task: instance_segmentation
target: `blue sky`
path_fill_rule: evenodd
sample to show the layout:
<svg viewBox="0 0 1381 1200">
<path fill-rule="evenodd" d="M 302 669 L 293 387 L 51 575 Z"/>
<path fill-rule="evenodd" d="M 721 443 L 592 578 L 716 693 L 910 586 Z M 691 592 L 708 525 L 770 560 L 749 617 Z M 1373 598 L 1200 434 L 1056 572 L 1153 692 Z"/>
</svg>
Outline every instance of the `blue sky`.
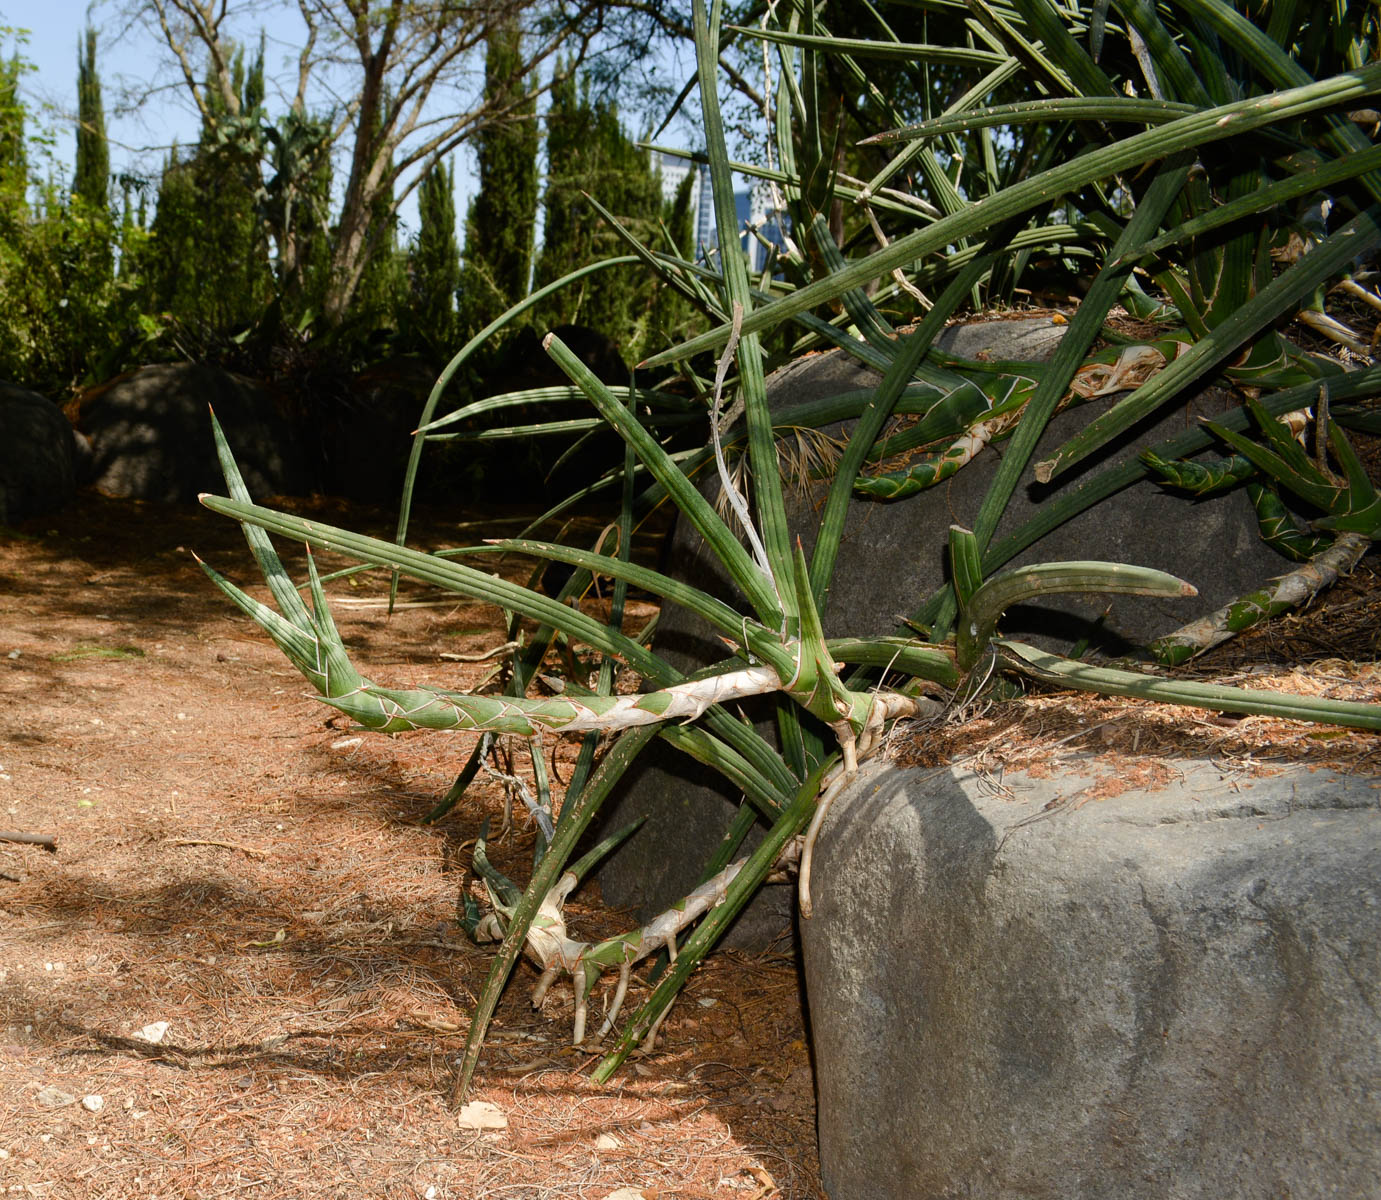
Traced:
<svg viewBox="0 0 1381 1200">
<path fill-rule="evenodd" d="M 162 60 L 150 38 L 131 31 L 122 35 L 112 12 L 94 12 L 93 22 L 102 35 L 98 48 L 98 67 L 102 77 L 113 170 L 154 174 L 174 139 L 186 144 L 196 138 L 197 122 L 188 102 L 173 89 L 145 104 L 140 112 L 118 112 L 119 79 L 133 86 L 155 82 L 153 64 Z M 75 113 L 78 42 L 87 23 L 88 5 L 81 0 L 29 0 L 22 4 L 0 1 L 0 25 L 28 29 L 28 39 L 19 52 L 38 68 L 24 79 L 24 93 L 30 105 L 38 110 L 31 121 L 30 134 L 42 128 L 56 137 L 51 153 L 57 167 L 70 175 L 73 165 L 72 119 Z M 13 38 L 6 40 L 6 52 L 14 48 Z"/>
<path fill-rule="evenodd" d="M 36 170 L 70 177 L 74 163 L 73 119 L 75 114 L 78 43 L 89 20 L 99 33 L 98 60 L 113 170 L 156 179 L 169 147 L 196 141 L 200 121 L 168 52 L 151 31 L 125 22 L 114 4 L 89 5 L 83 0 L 0 0 L 0 25 L 28 30 L 20 54 L 37 68 L 24 79 L 23 93 L 33 112 L 28 132 L 49 134 L 52 146 L 31 148 L 31 163 Z M 301 43 L 301 26 L 292 7 L 265 6 L 264 11 L 236 34 L 247 44 L 256 46 L 261 26 L 266 34 L 266 68 L 270 112 L 286 107 L 287 99 L 275 94 L 274 76 L 291 81 L 296 52 Z M 470 155 L 458 154 L 458 207 L 463 214 L 474 185 Z M 411 196 L 403 209 L 404 232 L 415 227 L 415 201 Z M 2 43 L 6 55 L 16 46 L 12 36 Z"/>
</svg>

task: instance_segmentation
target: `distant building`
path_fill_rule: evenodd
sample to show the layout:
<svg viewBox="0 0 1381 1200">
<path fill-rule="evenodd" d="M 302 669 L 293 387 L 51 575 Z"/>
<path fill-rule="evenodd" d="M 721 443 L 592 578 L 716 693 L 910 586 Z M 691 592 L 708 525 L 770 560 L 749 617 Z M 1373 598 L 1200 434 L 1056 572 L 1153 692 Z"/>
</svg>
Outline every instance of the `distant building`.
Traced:
<svg viewBox="0 0 1381 1200">
<path fill-rule="evenodd" d="M 690 159 L 656 151 L 653 158 L 653 166 L 660 174 L 663 201 L 668 204 L 672 202 L 683 179 L 689 174 L 695 175 L 691 188 L 691 210 L 695 214 L 693 224 L 697 258 L 704 248 L 716 244 L 712 192 L 709 182 L 708 165 Z"/>
<path fill-rule="evenodd" d="M 712 190 L 707 165 L 683 157 L 657 152 L 652 165 L 660 174 L 664 202 L 671 203 L 682 180 L 689 174 L 694 174 L 691 196 L 692 211 L 697 215 L 694 223 L 697 258 L 701 258 L 718 245 Z M 734 194 L 740 245 L 747 255 L 751 272 L 760 273 L 766 265 L 769 251 L 750 230 L 757 229 L 770 244 L 784 249 L 790 229 L 789 217 L 771 211 L 771 189 L 760 184 L 747 191 Z"/>
<path fill-rule="evenodd" d="M 751 272 L 759 273 L 765 269 L 770 252 L 765 242 L 781 251 L 786 251 L 790 232 L 790 215 L 773 209 L 772 188 L 760 182 L 748 192 L 736 196 Z"/>
<path fill-rule="evenodd" d="M 704 166 L 686 158 L 658 151 L 653 154 L 653 169 L 658 172 L 661 180 L 663 202 L 669 204 L 674 200 L 677 191 L 682 181 L 688 174 L 695 173 L 696 178 L 692 185 L 692 209 L 697 206 L 702 185 L 702 174 Z"/>
<path fill-rule="evenodd" d="M 696 243 L 701 257 L 718 243 L 717 230 L 714 211 L 713 190 L 710 184 L 708 168 L 704 166 L 701 170 L 702 184 L 700 192 L 700 201 L 697 207 L 696 234 Z"/>
</svg>

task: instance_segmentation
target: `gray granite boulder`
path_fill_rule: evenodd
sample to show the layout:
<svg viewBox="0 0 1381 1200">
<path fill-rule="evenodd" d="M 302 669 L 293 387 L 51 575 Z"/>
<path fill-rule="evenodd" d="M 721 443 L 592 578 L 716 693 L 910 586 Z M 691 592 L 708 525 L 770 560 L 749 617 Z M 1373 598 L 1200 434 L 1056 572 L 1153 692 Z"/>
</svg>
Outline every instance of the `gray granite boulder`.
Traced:
<svg viewBox="0 0 1381 1200">
<path fill-rule="evenodd" d="M 1194 503 L 1145 481 L 1125 490 L 1051 533 L 1020 556 L 1016 562 L 1099 559 L 1157 567 L 1187 578 L 1201 590 L 1195 602 L 1116 596 L 1107 620 L 1099 624 L 1109 598 L 1057 597 L 1046 605 L 1011 610 L 1001 631 L 1063 651 L 1085 638 L 1119 653 L 1215 608 L 1287 567 L 1259 539 L 1251 506 L 1241 493 Z M 823 624 L 829 636 L 860 636 L 891 631 L 946 579 L 948 526 L 956 522 L 972 527 L 1003 450 L 1000 442 L 944 483 L 897 504 L 856 499 L 850 509 Z M 689 891 L 732 816 L 738 798 L 716 774 L 657 742 L 632 770 L 603 827 L 607 831 L 646 815 L 644 826 L 599 872 L 606 899 L 649 916 Z M 951 327 L 939 339 L 942 350 L 961 357 L 1033 361 L 1051 354 L 1064 328 L 1042 318 Z M 806 358 L 776 372 L 767 380 L 773 409 L 874 386 L 881 378 L 839 351 Z M 1056 486 L 1022 485 L 1013 498 L 998 538 L 1023 524 L 1047 500 L 1072 485 L 1094 466 L 1122 460 L 1149 439 L 1164 439 L 1180 432 L 1193 417 L 1181 407 L 1091 460 Z M 688 672 L 724 656 L 714 630 L 682 609 L 666 607 L 653 646 L 674 665 Z M 734 592 L 695 532 L 678 526 L 667 553 L 670 572 L 730 601 Z M 760 946 L 791 925 L 791 891 L 768 887 L 741 918 L 736 933 L 739 944 Z M 825 489 L 808 494 L 794 492 L 788 499 L 789 519 L 810 553 Z M 1068 410 L 1055 418 L 1040 445 L 1042 453 L 1059 445 L 1111 403 L 1108 399 Z M 1225 400 L 1211 393 L 1196 402 L 1197 412 L 1222 412 Z"/>
<path fill-rule="evenodd" d="M 164 364 L 140 368 L 94 390 L 82 399 L 79 427 L 92 441 L 94 485 L 113 496 L 170 502 L 192 502 L 200 492 L 223 492 L 224 484 L 215 453 L 208 408 L 214 408 L 252 494 L 257 497 L 304 491 L 305 478 L 296 437 L 272 396 L 254 382 L 215 367 L 198 364 Z"/>
<path fill-rule="evenodd" d="M 0 524 L 53 511 L 69 503 L 75 496 L 79 462 L 77 437 L 61 409 L 46 397 L 13 384 L 0 382 Z"/>
<path fill-rule="evenodd" d="M 1378 781 L 1298 768 L 1271 778 L 1227 779 L 1209 762 L 1183 761 L 1170 787 L 1079 803 L 1094 775 L 1004 776 L 1009 799 L 963 769 L 909 770 L 869 764 L 826 821 L 811 878 L 816 914 L 801 925 L 818 1091 L 822 1173 L 831 1200 L 983 1197 L 987 1200 L 1375 1196 L 1381 1175 L 1381 814 Z"/>
</svg>

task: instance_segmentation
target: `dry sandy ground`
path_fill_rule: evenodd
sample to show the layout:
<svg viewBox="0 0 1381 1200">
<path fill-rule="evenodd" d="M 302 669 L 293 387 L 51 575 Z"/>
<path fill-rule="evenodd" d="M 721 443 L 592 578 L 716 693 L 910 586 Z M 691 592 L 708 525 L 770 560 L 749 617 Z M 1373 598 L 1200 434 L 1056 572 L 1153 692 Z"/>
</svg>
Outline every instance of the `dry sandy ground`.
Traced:
<svg viewBox="0 0 1381 1200">
<path fill-rule="evenodd" d="M 0 532 L 0 829 L 54 835 L 58 851 L 0 845 L 0 1192 L 37 1197 L 624 1197 L 818 1197 L 814 1099 L 796 972 L 790 959 L 719 956 L 699 973 L 667 1023 L 663 1044 L 600 1090 L 587 1077 L 595 1057 L 569 1048 L 570 991 L 558 991 L 539 1014 L 526 1001 L 533 974 L 521 967 L 494 1027 L 475 1093 L 507 1116 L 504 1131 L 462 1129 L 444 1098 L 490 951 L 470 945 L 454 924 L 456 899 L 481 819 L 503 809 L 498 784 L 478 784 L 451 816 L 433 827 L 422 822 L 471 747 L 464 735 L 357 736 L 314 699 L 272 644 L 212 589 L 188 553 L 191 549 L 243 584 L 257 581 L 236 526 L 211 514 L 85 496 L 70 510 Z M 502 641 L 500 613 L 411 587 L 391 620 L 379 605 L 385 582 L 361 577 L 331 585 L 343 634 L 360 666 L 379 681 L 473 686 L 489 668 L 441 658 L 485 650 Z M 323 502 L 298 508 L 324 520 L 389 537 L 386 514 Z M 589 937 L 631 925 L 584 890 L 572 906 L 573 924 Z M 532 843 L 522 824 L 491 853 L 502 870 L 526 879 Z M 500 530 L 433 520 L 421 528 L 421 546 L 471 542 Z"/>
</svg>

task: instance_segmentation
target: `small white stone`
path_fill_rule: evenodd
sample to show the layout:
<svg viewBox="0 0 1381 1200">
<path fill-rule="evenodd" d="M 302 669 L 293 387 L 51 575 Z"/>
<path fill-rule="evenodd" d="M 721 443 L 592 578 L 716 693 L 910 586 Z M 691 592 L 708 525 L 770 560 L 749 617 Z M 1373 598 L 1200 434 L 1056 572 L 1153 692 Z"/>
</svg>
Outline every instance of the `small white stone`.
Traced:
<svg viewBox="0 0 1381 1200">
<path fill-rule="evenodd" d="M 158 1044 L 163 1041 L 170 1027 L 170 1023 L 166 1021 L 158 1021 L 146 1025 L 135 1034 L 134 1038 L 153 1044 Z"/>
<path fill-rule="evenodd" d="M 608 1133 L 601 1133 L 596 1140 L 596 1149 L 601 1150 L 612 1150 L 620 1148 L 622 1144 L 617 1138 Z"/>
<path fill-rule="evenodd" d="M 94 1113 L 100 1112 L 103 1108 L 105 1103 L 102 1096 L 95 1094 L 91 1094 L 84 1097 L 81 1102 L 82 1107 L 88 1111 Z"/>
</svg>

